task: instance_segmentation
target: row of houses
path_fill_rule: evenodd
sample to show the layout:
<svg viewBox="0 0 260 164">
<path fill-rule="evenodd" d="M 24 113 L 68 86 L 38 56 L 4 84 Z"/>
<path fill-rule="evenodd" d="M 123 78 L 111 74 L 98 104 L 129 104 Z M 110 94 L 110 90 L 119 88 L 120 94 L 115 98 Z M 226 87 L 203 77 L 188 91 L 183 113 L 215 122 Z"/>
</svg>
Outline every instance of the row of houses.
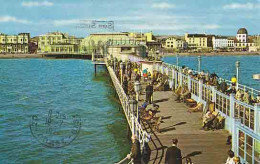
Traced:
<svg viewBox="0 0 260 164">
<path fill-rule="evenodd" d="M 152 32 L 142 33 L 125 32 L 111 33 L 95 33 L 91 34 L 85 38 L 78 38 L 62 32 L 52 32 L 31 38 L 29 33 L 20 33 L 17 35 L 8 35 L 0 33 L 0 53 L 38 53 L 67 54 L 65 53 L 74 54 L 90 54 L 93 52 L 99 52 L 104 51 L 104 48 L 110 44 L 144 45 L 147 51 L 152 52 L 172 51 L 179 52 L 200 52 L 223 51 L 260 51 L 260 35 L 250 36 L 245 28 L 240 28 L 237 32 L 236 36 L 224 36 L 204 34 L 189 34 L 187 33 L 183 36 L 154 36 Z"/>
<path fill-rule="evenodd" d="M 8 35 L 1 33 L 0 34 L 0 53 L 28 53 L 29 49 L 29 44 L 30 34 L 28 33 L 20 33 L 17 35 Z"/>
<path fill-rule="evenodd" d="M 247 30 L 244 28 L 240 28 L 237 32 L 237 36 L 221 36 L 217 35 L 197 34 L 191 34 L 185 33 L 184 37 L 180 36 L 174 36 L 162 39 L 162 47 L 165 49 L 170 49 L 178 51 L 190 51 L 194 52 L 203 51 L 246 51 L 255 52 L 260 50 L 260 36 L 258 35 L 253 36 L 249 36 Z"/>
</svg>

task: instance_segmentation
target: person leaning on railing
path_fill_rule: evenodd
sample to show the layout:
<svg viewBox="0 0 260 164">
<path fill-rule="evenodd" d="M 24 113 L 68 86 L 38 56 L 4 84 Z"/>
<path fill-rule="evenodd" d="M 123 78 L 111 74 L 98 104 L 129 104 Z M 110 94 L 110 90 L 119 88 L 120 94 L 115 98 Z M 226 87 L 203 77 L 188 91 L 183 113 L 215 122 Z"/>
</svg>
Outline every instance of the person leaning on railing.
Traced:
<svg viewBox="0 0 260 164">
<path fill-rule="evenodd" d="M 132 158 L 133 160 L 133 164 L 141 164 L 141 160 L 142 156 L 141 154 L 140 143 L 137 139 L 136 135 L 134 135 L 131 137 L 132 141 L 131 153 L 127 155 L 127 158 L 130 159 Z"/>
</svg>

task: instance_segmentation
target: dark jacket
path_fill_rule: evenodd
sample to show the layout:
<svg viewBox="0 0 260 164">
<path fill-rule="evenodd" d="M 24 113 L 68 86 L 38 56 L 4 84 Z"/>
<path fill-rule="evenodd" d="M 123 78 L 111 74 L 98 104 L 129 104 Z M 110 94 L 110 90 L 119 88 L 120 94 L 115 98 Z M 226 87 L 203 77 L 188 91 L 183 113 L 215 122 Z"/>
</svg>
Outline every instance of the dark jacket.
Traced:
<svg viewBox="0 0 260 164">
<path fill-rule="evenodd" d="M 142 158 L 141 154 L 140 143 L 137 139 L 133 144 L 132 142 L 131 154 L 131 158 L 133 158 L 133 160 L 134 164 L 141 164 L 141 156 Z"/>
<path fill-rule="evenodd" d="M 166 154 L 165 160 L 165 164 L 182 164 L 182 159 L 181 150 L 175 146 L 172 146 L 168 148 Z"/>
<path fill-rule="evenodd" d="M 153 92 L 153 86 L 152 85 L 148 85 L 146 88 L 146 93 L 148 94 L 152 94 Z"/>
</svg>

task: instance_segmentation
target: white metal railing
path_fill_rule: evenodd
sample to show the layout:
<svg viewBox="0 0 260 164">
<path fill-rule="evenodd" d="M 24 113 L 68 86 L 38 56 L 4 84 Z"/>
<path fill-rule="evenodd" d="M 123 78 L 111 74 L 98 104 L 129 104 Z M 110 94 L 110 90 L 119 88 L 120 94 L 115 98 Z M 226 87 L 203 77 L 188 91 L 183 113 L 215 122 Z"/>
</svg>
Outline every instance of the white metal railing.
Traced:
<svg viewBox="0 0 260 164">
<path fill-rule="evenodd" d="M 216 109 L 226 116 L 230 116 L 230 96 L 228 96 L 216 90 L 215 93 L 216 93 L 215 102 L 215 109 Z"/>
<path fill-rule="evenodd" d="M 170 68 L 175 68 L 177 72 L 176 71 L 173 77 L 176 81 L 175 88 L 176 88 L 180 85 L 187 84 L 183 81 L 187 81 L 188 86 L 193 96 L 193 97 L 197 97 L 196 101 L 202 101 L 206 102 L 211 101 L 215 103 L 215 110 L 219 111 L 221 115 L 230 120 L 226 122 L 228 129 L 232 134 L 232 146 L 233 150 L 237 155 L 241 157 L 243 162 L 248 162 L 254 164 L 258 164 L 260 161 L 260 123 L 259 125 L 260 117 L 260 105 L 256 105 L 254 106 L 241 101 L 235 99 L 233 94 L 227 95 L 217 90 L 214 86 L 210 86 L 202 83 L 202 81 L 192 78 L 188 76 L 183 73 L 181 68 L 173 65 L 166 65 Z M 246 86 L 238 83 L 238 88 L 245 91 L 246 89 L 252 96 L 256 97 L 260 92 L 260 91 Z M 231 81 L 225 80 L 227 83 L 230 87 Z M 240 137 L 242 133 L 245 137 Z M 196 73 L 201 73 L 196 71 L 192 71 Z M 219 78 L 220 80 L 224 80 L 224 79 Z"/>
<path fill-rule="evenodd" d="M 199 81 L 192 79 L 191 80 L 191 93 L 197 96 L 198 98 L 199 94 Z"/>
<path fill-rule="evenodd" d="M 150 134 L 149 134 L 144 130 L 139 122 L 137 117 L 135 116 L 135 112 L 132 106 L 132 110 L 131 108 L 129 99 L 123 89 L 113 69 L 107 65 L 107 68 L 113 83 L 117 93 L 122 106 L 124 112 L 129 126 L 133 135 L 134 133 L 138 138 L 143 148 L 145 142 L 149 142 L 150 138 Z M 126 157 L 117 164 L 125 163 L 128 160 L 127 157 Z M 138 111 L 138 104 L 136 108 Z M 136 112 L 138 112 L 137 110 Z M 131 161 L 130 162 L 131 164 Z"/>
<path fill-rule="evenodd" d="M 206 101 L 207 102 L 211 102 L 213 98 L 213 92 L 211 87 L 205 84 L 202 84 L 202 100 Z"/>
<path fill-rule="evenodd" d="M 139 142 L 145 141 L 149 141 L 150 137 L 150 135 L 144 130 L 143 129 L 139 122 L 138 122 L 137 118 L 132 110 L 131 108 L 130 110 L 130 104 L 129 100 L 120 83 L 113 70 L 113 69 L 108 66 L 107 66 L 109 73 L 113 82 L 114 86 L 116 90 L 121 103 L 126 117 L 129 125 L 133 133 L 133 130 L 139 139 L 141 141 Z M 134 128 L 133 126 L 134 124 Z"/>
<path fill-rule="evenodd" d="M 254 126 L 255 122 L 254 120 L 255 115 L 254 106 L 250 105 L 240 101 L 236 100 L 234 100 L 235 116 L 235 118 L 237 118 L 241 120 L 241 124 L 245 126 L 251 130 L 254 131 L 255 125 Z"/>
<path fill-rule="evenodd" d="M 238 88 L 245 92 L 245 91 L 249 91 L 248 92 L 252 97 L 256 98 L 259 93 L 260 95 L 260 91 L 256 89 L 250 87 L 240 84 L 238 84 Z M 232 84 L 230 80 L 222 79 L 224 78 L 219 78 L 219 82 L 220 81 L 226 80 L 225 81 L 228 85 L 229 86 L 233 85 Z"/>
</svg>

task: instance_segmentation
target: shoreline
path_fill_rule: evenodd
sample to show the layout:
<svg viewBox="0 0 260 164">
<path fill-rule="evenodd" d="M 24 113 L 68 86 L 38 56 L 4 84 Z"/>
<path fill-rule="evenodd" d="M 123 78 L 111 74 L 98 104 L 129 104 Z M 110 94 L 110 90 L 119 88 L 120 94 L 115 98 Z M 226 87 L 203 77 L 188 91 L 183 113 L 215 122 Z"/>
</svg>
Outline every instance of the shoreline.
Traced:
<svg viewBox="0 0 260 164">
<path fill-rule="evenodd" d="M 9 59 L 24 58 L 45 58 L 40 54 L 0 54 L 0 59 Z"/>
<path fill-rule="evenodd" d="M 58 54 L 57 56 L 57 54 L 52 56 L 48 56 L 48 54 L 30 54 L 26 53 L 28 54 L 0 54 L 0 59 L 24 59 L 28 58 L 28 59 L 32 58 L 31 59 L 35 58 L 38 59 L 36 58 L 52 59 L 89 59 L 91 58 L 86 58 L 89 56 L 79 55 L 78 56 L 76 55 L 72 56 L 67 54 L 61 55 L 63 54 Z"/>
<path fill-rule="evenodd" d="M 181 56 L 201 56 L 199 55 L 204 56 L 247 56 L 256 55 L 260 55 L 260 52 L 221 52 L 215 53 L 217 52 L 213 52 L 209 53 L 168 53 L 163 55 L 164 57 L 169 56 L 176 56 L 177 54 Z"/>
<path fill-rule="evenodd" d="M 260 52 L 221 52 L 217 53 L 211 52 L 213 53 L 169 53 L 162 55 L 163 57 L 172 56 L 176 56 L 178 54 L 180 56 L 200 56 L 198 55 L 205 56 L 246 56 L 259 55 L 260 57 Z M 28 58 L 48 58 L 50 57 L 46 57 L 41 54 L 0 54 L 0 59 L 16 59 L 23 58 L 21 59 Z"/>
</svg>

